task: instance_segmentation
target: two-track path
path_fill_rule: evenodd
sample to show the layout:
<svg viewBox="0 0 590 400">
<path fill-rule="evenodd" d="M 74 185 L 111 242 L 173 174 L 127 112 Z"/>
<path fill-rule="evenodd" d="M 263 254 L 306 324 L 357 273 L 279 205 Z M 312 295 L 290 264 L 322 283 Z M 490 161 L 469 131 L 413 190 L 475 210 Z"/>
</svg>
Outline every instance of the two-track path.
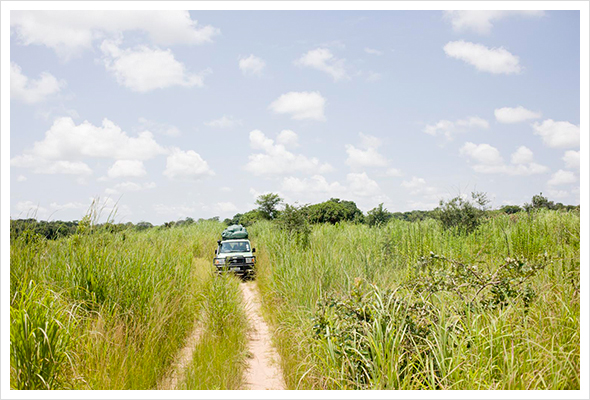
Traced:
<svg viewBox="0 0 590 400">
<path fill-rule="evenodd" d="M 251 356 L 248 361 L 248 368 L 245 375 L 246 389 L 255 390 L 284 390 L 285 386 L 280 368 L 278 355 L 271 343 L 271 337 L 268 326 L 262 317 L 260 301 L 255 289 L 255 283 L 251 281 L 245 282 L 240 285 L 244 299 L 246 312 L 251 326 L 250 339 L 248 347 Z"/>
</svg>

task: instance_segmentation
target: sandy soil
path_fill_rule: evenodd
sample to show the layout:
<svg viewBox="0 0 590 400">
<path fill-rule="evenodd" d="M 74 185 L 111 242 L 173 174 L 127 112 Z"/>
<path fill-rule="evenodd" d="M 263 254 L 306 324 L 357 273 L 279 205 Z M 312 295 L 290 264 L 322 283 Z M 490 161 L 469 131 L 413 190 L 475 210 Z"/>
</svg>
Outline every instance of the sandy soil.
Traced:
<svg viewBox="0 0 590 400">
<path fill-rule="evenodd" d="M 260 302 L 256 291 L 254 282 L 245 282 L 240 285 L 244 298 L 246 310 L 252 330 L 248 347 L 251 356 L 248 361 L 248 368 L 245 375 L 246 389 L 253 390 L 284 390 L 285 386 L 279 364 L 278 363 L 279 357 L 275 350 L 271 344 L 271 336 L 267 325 L 262 317 L 260 307 Z"/>
<path fill-rule="evenodd" d="M 189 337 L 184 347 L 178 353 L 170 372 L 158 385 L 157 389 L 162 390 L 176 390 L 178 383 L 184 379 L 184 374 L 192 359 L 193 352 L 200 339 L 202 331 L 199 323 L 196 323 L 194 328 Z"/>
</svg>

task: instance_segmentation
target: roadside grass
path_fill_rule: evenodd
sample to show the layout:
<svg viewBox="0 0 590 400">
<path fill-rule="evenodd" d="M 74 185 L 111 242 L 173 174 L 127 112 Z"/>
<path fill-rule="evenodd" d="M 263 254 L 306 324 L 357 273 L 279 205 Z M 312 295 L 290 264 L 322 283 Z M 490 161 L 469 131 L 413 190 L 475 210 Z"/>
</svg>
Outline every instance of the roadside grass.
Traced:
<svg viewBox="0 0 590 400">
<path fill-rule="evenodd" d="M 239 287 L 239 279 L 230 274 L 217 275 L 211 268 L 207 277 L 206 289 L 202 292 L 203 328 L 201 339 L 198 343 L 193 353 L 192 363 L 187 368 L 184 381 L 180 384 L 179 389 L 198 390 L 222 390 L 243 389 L 243 378 L 246 365 L 248 334 L 248 324 Z"/>
<path fill-rule="evenodd" d="M 291 389 L 576 389 L 580 388 L 579 273 L 580 220 L 577 212 L 542 211 L 529 214 L 499 215 L 489 219 L 469 236 L 442 229 L 437 221 L 407 222 L 395 220 L 380 228 L 349 224 L 313 226 L 308 247 L 301 246 L 270 223 L 258 223 L 249 230 L 258 242 L 258 280 L 265 310 L 275 328 L 275 343 L 281 356 L 287 386 Z"/>
<path fill-rule="evenodd" d="M 109 234 L 92 228 L 64 239 L 50 240 L 26 234 L 11 242 L 11 387 L 35 389 L 152 389 L 166 372 L 198 316 L 203 286 L 193 261 L 195 257 L 208 257 L 212 252 L 222 223 L 204 222 L 183 228 L 162 230 L 154 229 L 143 232 L 126 231 Z"/>
</svg>

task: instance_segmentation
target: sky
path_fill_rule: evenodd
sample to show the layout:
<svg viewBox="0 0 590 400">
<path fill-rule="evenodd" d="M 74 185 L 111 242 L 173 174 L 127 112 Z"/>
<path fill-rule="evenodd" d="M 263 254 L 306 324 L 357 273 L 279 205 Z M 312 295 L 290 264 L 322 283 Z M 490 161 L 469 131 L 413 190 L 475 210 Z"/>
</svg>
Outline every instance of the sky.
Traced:
<svg viewBox="0 0 590 400">
<path fill-rule="evenodd" d="M 334 198 L 354 201 L 365 212 L 382 203 L 391 212 L 436 208 L 440 200 L 479 191 L 487 192 L 494 208 L 507 204 L 523 204 L 539 193 L 564 204 L 580 205 L 580 11 L 60 11 L 10 11 L 10 218 L 34 217 L 52 220 L 80 220 L 94 198 L 100 203 L 105 218 L 115 206 L 115 222 L 146 221 L 156 224 L 187 218 L 229 217 L 256 208 L 255 199 L 263 193 L 276 192 L 289 204 L 315 203 Z"/>
</svg>

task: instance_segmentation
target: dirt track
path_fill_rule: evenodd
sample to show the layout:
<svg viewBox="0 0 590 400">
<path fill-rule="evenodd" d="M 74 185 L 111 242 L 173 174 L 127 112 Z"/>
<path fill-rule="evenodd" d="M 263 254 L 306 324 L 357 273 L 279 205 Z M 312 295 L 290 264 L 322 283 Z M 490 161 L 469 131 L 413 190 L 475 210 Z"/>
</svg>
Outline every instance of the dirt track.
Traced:
<svg viewBox="0 0 590 400">
<path fill-rule="evenodd" d="M 246 389 L 253 390 L 284 390 L 285 386 L 278 362 L 279 357 L 271 344 L 271 336 L 267 325 L 261 315 L 260 304 L 255 288 L 255 282 L 245 282 L 240 285 L 244 299 L 246 311 L 252 330 L 248 349 L 251 355 L 248 364 L 248 369 L 245 375 Z"/>
<path fill-rule="evenodd" d="M 195 323 L 195 327 L 188 338 L 185 346 L 181 349 L 176 358 L 170 373 L 159 383 L 157 388 L 161 390 L 173 390 L 177 389 L 178 383 L 183 381 L 184 374 L 189 365 L 192 360 L 193 352 L 200 339 L 202 331 L 199 323 Z"/>
</svg>

